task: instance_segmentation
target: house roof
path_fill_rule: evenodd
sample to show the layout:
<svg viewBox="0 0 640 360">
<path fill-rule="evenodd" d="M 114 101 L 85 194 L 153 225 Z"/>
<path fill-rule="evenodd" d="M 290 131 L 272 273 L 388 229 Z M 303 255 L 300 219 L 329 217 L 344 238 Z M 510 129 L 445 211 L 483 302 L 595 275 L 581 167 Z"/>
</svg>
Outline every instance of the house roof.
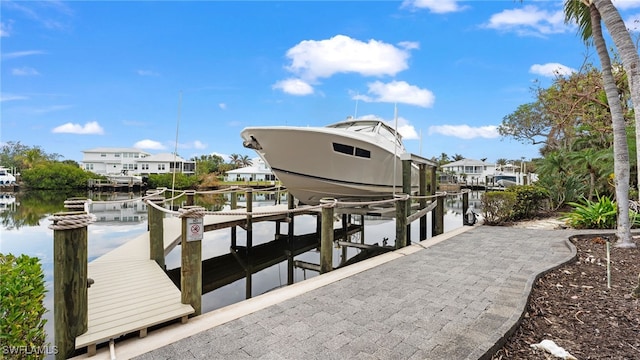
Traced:
<svg viewBox="0 0 640 360">
<path fill-rule="evenodd" d="M 161 153 L 159 154 L 150 155 L 146 157 L 145 157 L 143 161 L 146 162 L 188 162 L 179 156 L 175 156 L 174 158 L 174 154 L 170 153 Z"/>
<path fill-rule="evenodd" d="M 84 153 L 121 153 L 125 152 L 132 153 L 140 153 L 149 155 L 151 154 L 147 152 L 137 148 L 123 147 L 97 147 L 99 148 L 95 148 L 81 151 Z"/>
<path fill-rule="evenodd" d="M 443 165 L 441 166 L 444 168 L 450 167 L 465 166 L 491 166 L 494 164 L 490 164 L 480 160 L 470 159 L 463 159 Z"/>
<path fill-rule="evenodd" d="M 245 167 L 232 170 L 225 172 L 228 174 L 269 174 L 273 173 L 270 170 L 263 167 L 251 166 L 247 167 Z"/>
</svg>

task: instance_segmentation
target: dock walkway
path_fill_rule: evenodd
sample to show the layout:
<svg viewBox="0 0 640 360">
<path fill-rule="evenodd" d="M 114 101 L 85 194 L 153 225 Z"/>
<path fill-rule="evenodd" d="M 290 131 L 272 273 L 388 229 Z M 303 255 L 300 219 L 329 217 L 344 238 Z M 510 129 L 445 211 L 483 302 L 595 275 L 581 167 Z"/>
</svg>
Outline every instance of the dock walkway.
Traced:
<svg viewBox="0 0 640 360">
<path fill-rule="evenodd" d="M 476 359 L 487 358 L 517 325 L 526 307 L 527 299 L 536 278 L 542 273 L 575 258 L 575 248 L 567 239 L 576 232 L 572 230 L 546 230 L 477 226 L 461 228 L 408 247 L 312 278 L 191 319 L 188 324 L 167 327 L 155 331 L 145 339 L 132 339 L 117 343 L 115 350 L 118 358 L 161 359 L 302 359 Z M 107 352 L 98 354 L 100 358 L 109 358 Z"/>
<path fill-rule="evenodd" d="M 76 338 L 75 349 L 88 348 L 89 355 L 95 353 L 97 344 L 116 339 L 122 335 L 139 332 L 140 337 L 146 337 L 148 327 L 181 318 L 186 323 L 187 316 L 195 312 L 190 305 L 181 303 L 181 294 L 179 290 L 156 262 L 150 259 L 149 233 L 148 231 L 92 261 L 88 265 L 88 277 L 95 282 L 88 290 L 88 330 Z M 235 215 L 206 215 L 203 220 L 204 230 L 214 230 L 232 226 L 246 221 L 246 209 L 230 210 Z M 181 242 L 181 219 L 174 217 L 167 217 L 163 219 L 164 228 L 163 239 L 166 255 Z M 288 210 L 286 205 L 259 207 L 261 212 L 279 212 Z M 253 222 L 281 219 L 285 216 L 281 215 L 255 215 Z"/>
</svg>

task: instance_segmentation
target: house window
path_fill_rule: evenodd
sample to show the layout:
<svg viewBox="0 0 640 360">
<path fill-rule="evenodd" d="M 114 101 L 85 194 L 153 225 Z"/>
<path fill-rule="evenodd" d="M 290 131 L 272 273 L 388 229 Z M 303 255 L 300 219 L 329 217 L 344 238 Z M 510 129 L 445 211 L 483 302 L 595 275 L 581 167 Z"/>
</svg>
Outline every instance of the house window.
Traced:
<svg viewBox="0 0 640 360">
<path fill-rule="evenodd" d="M 149 170 L 149 164 L 141 164 L 141 169 L 144 170 Z"/>
<path fill-rule="evenodd" d="M 165 170 L 165 164 L 158 164 L 158 170 Z"/>
<path fill-rule="evenodd" d="M 88 170 L 93 170 L 94 168 L 94 164 L 90 163 L 86 164 L 85 165 L 85 169 Z"/>
<path fill-rule="evenodd" d="M 102 157 L 106 157 L 107 156 L 106 153 L 101 153 L 100 157 L 101 156 Z"/>
<path fill-rule="evenodd" d="M 117 158 L 118 158 L 122 155 L 118 153 L 117 153 L 113 155 Z"/>
</svg>

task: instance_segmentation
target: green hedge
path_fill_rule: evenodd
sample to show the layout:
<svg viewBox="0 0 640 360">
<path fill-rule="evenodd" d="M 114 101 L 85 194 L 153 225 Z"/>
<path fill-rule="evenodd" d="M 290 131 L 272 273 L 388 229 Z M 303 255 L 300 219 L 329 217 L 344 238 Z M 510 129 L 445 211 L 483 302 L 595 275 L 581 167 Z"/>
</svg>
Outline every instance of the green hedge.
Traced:
<svg viewBox="0 0 640 360">
<path fill-rule="evenodd" d="M 516 186 L 506 189 L 506 192 L 511 192 L 516 194 L 516 202 L 513 207 L 511 217 L 510 215 L 511 220 L 517 220 L 530 219 L 536 216 L 541 211 L 549 207 L 549 192 L 545 189 L 539 186 L 531 185 L 525 185 L 521 186 Z"/>
<path fill-rule="evenodd" d="M 515 192 L 499 191 L 492 191 L 484 193 L 481 200 L 482 208 L 482 215 L 484 220 L 484 224 L 489 225 L 498 225 L 510 220 L 515 206 L 517 197 Z"/>
<path fill-rule="evenodd" d="M 2 278 L 0 282 L 0 348 L 3 353 L 0 357 L 8 359 L 42 359 L 46 355 L 36 349 L 45 349 L 47 345 L 44 327 L 46 320 L 42 318 L 46 310 L 44 303 L 45 291 L 44 274 L 39 259 L 25 255 L 17 257 L 11 254 L 0 254 L 0 273 Z"/>
</svg>

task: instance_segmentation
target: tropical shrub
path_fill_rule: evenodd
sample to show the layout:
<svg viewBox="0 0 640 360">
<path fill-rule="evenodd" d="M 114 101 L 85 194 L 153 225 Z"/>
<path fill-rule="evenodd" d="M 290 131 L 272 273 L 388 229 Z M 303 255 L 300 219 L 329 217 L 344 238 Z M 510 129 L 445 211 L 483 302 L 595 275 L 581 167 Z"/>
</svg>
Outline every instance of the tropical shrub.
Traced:
<svg viewBox="0 0 640 360">
<path fill-rule="evenodd" d="M 481 201 L 482 207 L 482 215 L 484 220 L 484 224 L 489 225 L 498 225 L 510 220 L 513 213 L 513 210 L 516 203 L 516 192 L 498 191 L 491 191 L 485 193 L 482 197 Z"/>
<path fill-rule="evenodd" d="M 46 320 L 42 318 L 46 310 L 44 304 L 45 291 L 44 274 L 38 259 L 24 255 L 17 257 L 11 254 L 0 254 L 0 273 L 2 277 L 0 284 L 0 347 L 4 353 L 2 357 L 8 359 L 38 358 L 44 358 L 44 354 L 31 350 L 44 349 L 46 337 L 44 327 Z M 14 353 L 9 349 L 25 349 L 25 351 Z M 25 354 L 26 350 L 30 350 L 30 354 Z"/>
<path fill-rule="evenodd" d="M 511 215 L 511 220 L 519 220 L 532 218 L 542 210 L 548 207 L 549 193 L 546 189 L 536 185 L 526 185 L 522 186 L 516 186 L 506 189 L 506 192 L 511 192 L 516 194 L 516 202 L 513 208 L 513 212 Z"/>
<path fill-rule="evenodd" d="M 22 171 L 22 179 L 26 186 L 32 189 L 45 189 L 49 190 L 58 189 L 86 189 L 89 179 L 94 179 L 100 176 L 84 170 L 76 166 L 60 162 L 45 162 L 37 165 L 30 169 Z"/>
<path fill-rule="evenodd" d="M 575 208 L 572 211 L 563 215 L 563 217 L 571 227 L 579 229 L 612 229 L 616 227 L 617 209 L 617 204 L 606 196 L 601 196 L 597 194 L 597 200 L 594 201 L 584 198 L 581 203 L 573 202 L 567 203 Z"/>
<path fill-rule="evenodd" d="M 175 185 L 174 182 L 174 173 L 165 173 L 163 174 L 150 174 L 149 178 L 147 183 L 149 188 L 159 188 L 163 187 L 171 189 L 171 188 L 178 189 L 195 189 L 199 182 L 197 176 L 191 176 L 180 173 L 175 173 Z"/>
</svg>

